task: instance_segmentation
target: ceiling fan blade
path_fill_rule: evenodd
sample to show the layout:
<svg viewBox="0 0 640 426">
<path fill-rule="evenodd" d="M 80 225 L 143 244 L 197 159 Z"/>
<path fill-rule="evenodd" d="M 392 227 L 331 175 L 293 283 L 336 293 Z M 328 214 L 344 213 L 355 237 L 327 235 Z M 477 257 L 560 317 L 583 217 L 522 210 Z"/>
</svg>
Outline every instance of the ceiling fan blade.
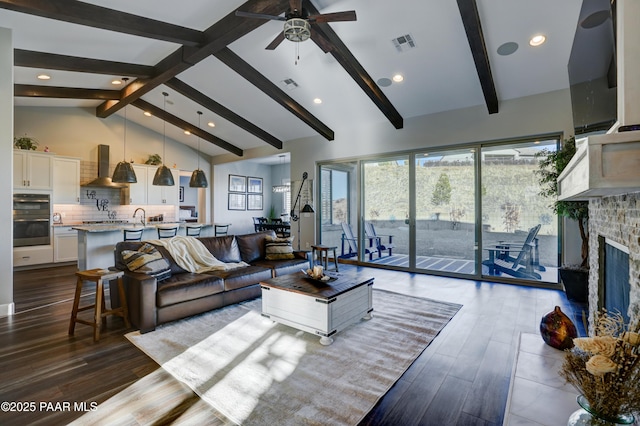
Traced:
<svg viewBox="0 0 640 426">
<path fill-rule="evenodd" d="M 337 21 L 357 21 L 356 13 L 353 9 L 352 11 L 347 11 L 331 13 L 315 15 L 310 15 L 308 18 L 309 22 L 314 23 L 339 22 Z"/>
<path fill-rule="evenodd" d="M 284 17 L 271 15 L 263 14 L 248 12 L 237 10 L 235 13 L 236 16 L 242 17 L 253 18 L 271 20 L 276 20 L 283 21 L 287 20 Z"/>
<path fill-rule="evenodd" d="M 268 50 L 273 50 L 278 47 L 281 42 L 285 40 L 284 33 L 282 32 L 280 32 L 274 39 L 265 49 Z"/>
<path fill-rule="evenodd" d="M 290 10 L 292 11 L 296 10 L 299 12 L 303 11 L 302 10 L 302 0 L 291 0 L 289 1 L 290 5 Z"/>
<path fill-rule="evenodd" d="M 315 31 L 311 31 L 311 39 L 322 49 L 324 53 L 328 53 L 332 50 L 333 46 L 329 41 L 322 36 L 319 32 Z"/>
</svg>

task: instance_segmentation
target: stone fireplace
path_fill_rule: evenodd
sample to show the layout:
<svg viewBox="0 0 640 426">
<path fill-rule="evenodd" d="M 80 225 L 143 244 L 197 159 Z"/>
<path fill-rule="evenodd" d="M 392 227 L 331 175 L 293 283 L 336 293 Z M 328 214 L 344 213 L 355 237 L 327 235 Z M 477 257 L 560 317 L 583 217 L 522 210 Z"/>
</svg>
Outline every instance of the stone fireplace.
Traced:
<svg viewBox="0 0 640 426">
<path fill-rule="evenodd" d="M 618 122 L 604 135 L 593 136 L 577 141 L 577 152 L 558 179 L 559 200 L 589 200 L 589 326 L 593 325 L 594 315 L 603 304 L 609 285 L 623 285 L 628 294 L 628 308 L 626 313 L 632 323 L 640 322 L 640 129 L 640 77 L 640 43 L 640 28 L 637 24 L 640 14 L 640 1 L 630 0 L 616 0 L 617 64 L 617 101 Z M 614 271 L 605 272 L 604 267 L 607 242 L 626 253 L 621 256 L 610 254 L 608 261 L 618 262 Z M 622 306 L 626 305 L 625 295 L 614 295 Z M 628 282 L 624 282 L 624 276 L 628 272 Z M 611 259 L 618 257 L 623 261 Z"/>
<path fill-rule="evenodd" d="M 614 285 L 615 280 L 607 276 L 604 269 L 604 257 L 607 250 L 606 245 L 612 246 L 616 249 L 623 252 L 628 251 L 628 267 L 618 260 L 616 267 L 618 274 L 628 274 L 628 299 L 629 309 L 625 313 L 630 319 L 640 320 L 640 192 L 592 199 L 589 202 L 589 258 L 590 262 L 589 281 L 590 324 L 596 309 L 604 306 L 604 295 L 607 285 Z M 608 255 L 606 261 L 613 262 L 612 256 Z M 609 247 L 608 252 L 616 252 Z"/>
</svg>

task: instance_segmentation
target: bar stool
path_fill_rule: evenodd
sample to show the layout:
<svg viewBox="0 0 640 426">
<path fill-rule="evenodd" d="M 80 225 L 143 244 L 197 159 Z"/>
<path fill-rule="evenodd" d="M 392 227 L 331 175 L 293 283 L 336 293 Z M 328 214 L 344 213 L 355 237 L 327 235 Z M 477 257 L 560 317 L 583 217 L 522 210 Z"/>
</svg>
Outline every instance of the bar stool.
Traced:
<svg viewBox="0 0 640 426">
<path fill-rule="evenodd" d="M 173 226 L 175 227 L 159 227 L 157 228 L 158 234 L 159 239 L 175 237 L 177 234 L 178 226 Z"/>
<path fill-rule="evenodd" d="M 124 236 L 124 241 L 141 241 L 142 237 L 143 229 L 125 229 L 123 230 Z"/>
<path fill-rule="evenodd" d="M 323 265 L 325 270 L 328 270 L 328 262 L 329 254 L 328 256 L 329 251 L 333 251 L 333 259 L 336 272 L 338 272 L 338 266 L 336 252 L 337 247 L 333 246 L 315 245 L 311 245 L 312 251 L 312 261 L 317 258 L 321 265 Z"/>
<path fill-rule="evenodd" d="M 223 236 L 227 235 L 229 226 L 231 225 L 227 224 L 214 224 L 214 235 L 217 236 Z"/>
<path fill-rule="evenodd" d="M 202 225 L 189 225 L 189 224 L 185 226 L 186 232 L 186 236 L 192 236 L 196 237 L 200 236 Z"/>
<path fill-rule="evenodd" d="M 124 273 L 123 271 L 100 269 L 100 268 L 76 272 L 77 280 L 75 295 L 68 334 L 73 336 L 76 322 L 94 327 L 94 343 L 99 340 L 101 328 L 106 328 L 106 315 L 117 315 L 123 317 L 127 329 L 131 327 L 128 316 L 128 310 L 122 277 Z M 116 279 L 118 280 L 118 289 L 121 303 L 120 307 L 108 310 L 106 311 L 104 293 L 104 283 Z M 95 304 L 79 307 L 83 284 L 84 281 L 93 281 L 96 285 Z M 89 321 L 78 318 L 78 312 L 82 311 L 94 308 L 94 321 Z"/>
</svg>

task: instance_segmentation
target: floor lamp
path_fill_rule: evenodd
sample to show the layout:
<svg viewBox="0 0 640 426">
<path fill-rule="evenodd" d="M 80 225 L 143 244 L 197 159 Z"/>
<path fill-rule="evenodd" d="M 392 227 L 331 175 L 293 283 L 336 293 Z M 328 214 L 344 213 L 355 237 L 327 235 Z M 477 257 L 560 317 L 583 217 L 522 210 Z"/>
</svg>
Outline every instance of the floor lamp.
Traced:
<svg viewBox="0 0 640 426">
<path fill-rule="evenodd" d="M 304 171 L 303 175 L 303 179 L 301 184 L 296 198 L 292 208 L 290 212 L 290 219 L 295 222 L 298 222 L 297 232 L 298 242 L 298 251 L 300 251 L 300 230 L 299 213 L 314 213 L 313 208 L 308 203 L 304 205 L 301 211 L 298 205 L 300 199 L 302 188 L 303 190 L 305 180 L 308 178 L 308 173 Z M 296 206 L 298 206 L 298 215 L 295 214 Z"/>
</svg>

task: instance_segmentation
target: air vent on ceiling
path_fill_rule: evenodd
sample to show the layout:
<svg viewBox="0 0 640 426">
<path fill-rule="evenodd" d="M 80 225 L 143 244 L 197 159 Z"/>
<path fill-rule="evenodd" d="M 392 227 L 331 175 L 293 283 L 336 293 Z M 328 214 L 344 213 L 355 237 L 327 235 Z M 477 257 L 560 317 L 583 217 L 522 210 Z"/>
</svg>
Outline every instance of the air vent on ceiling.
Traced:
<svg viewBox="0 0 640 426">
<path fill-rule="evenodd" d="M 411 49 L 416 47 L 415 43 L 412 36 L 410 34 L 406 34 L 393 39 L 392 38 L 392 42 L 396 48 L 398 52 L 404 52 Z"/>
<path fill-rule="evenodd" d="M 286 79 L 281 81 L 281 83 L 286 90 L 293 90 L 297 88 L 299 86 L 298 85 L 293 79 L 289 78 Z"/>
</svg>

